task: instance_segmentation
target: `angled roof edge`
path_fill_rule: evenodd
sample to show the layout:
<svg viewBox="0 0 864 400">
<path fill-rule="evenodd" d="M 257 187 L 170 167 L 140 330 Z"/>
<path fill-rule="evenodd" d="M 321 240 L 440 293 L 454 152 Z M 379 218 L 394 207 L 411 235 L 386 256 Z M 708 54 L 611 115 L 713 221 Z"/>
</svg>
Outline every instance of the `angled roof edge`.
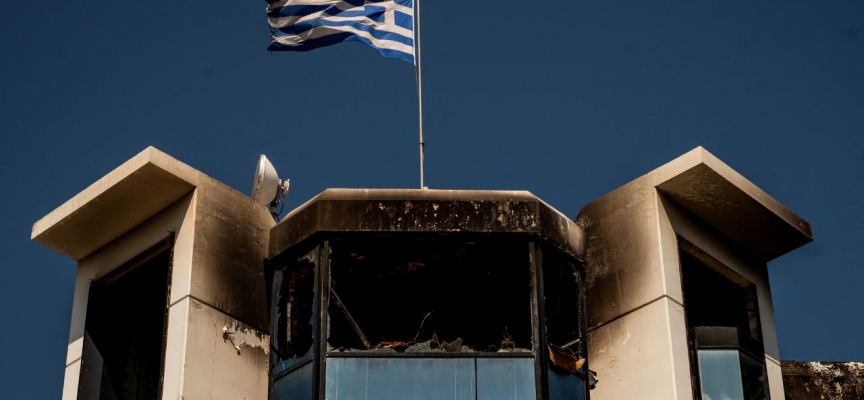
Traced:
<svg viewBox="0 0 864 400">
<path fill-rule="evenodd" d="M 31 232 L 31 239 L 61 254 L 78 261 L 181 198 L 196 187 L 200 172 L 151 146 L 125 162 L 34 223 Z"/>
<path fill-rule="evenodd" d="M 700 146 L 639 178 L 609 193 L 605 197 L 633 185 L 649 185 L 713 227 L 738 244 L 768 262 L 813 240 L 811 225 L 708 151 Z"/>
</svg>

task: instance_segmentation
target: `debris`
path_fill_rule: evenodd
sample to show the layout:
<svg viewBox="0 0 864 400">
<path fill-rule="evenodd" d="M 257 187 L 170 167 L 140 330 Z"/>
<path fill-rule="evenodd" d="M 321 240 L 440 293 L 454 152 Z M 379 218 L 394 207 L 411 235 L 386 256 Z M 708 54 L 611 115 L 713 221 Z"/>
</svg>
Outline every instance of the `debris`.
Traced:
<svg viewBox="0 0 864 400">
<path fill-rule="evenodd" d="M 583 366 L 586 360 L 583 358 L 577 357 L 572 351 L 550 344 L 547 347 L 549 351 L 549 357 L 552 364 L 557 367 L 571 374 L 576 374 Z"/>
<path fill-rule="evenodd" d="M 433 350 L 431 346 L 431 341 L 424 341 L 426 342 L 417 343 L 408 347 L 405 351 L 408 352 L 432 352 Z"/>
<path fill-rule="evenodd" d="M 503 337 L 500 348 L 501 351 L 513 351 L 515 348 L 515 342 L 512 341 L 512 337 L 507 330 L 506 325 L 505 327 L 505 331 L 503 335 Z"/>
<path fill-rule="evenodd" d="M 590 390 L 594 390 L 599 382 L 599 380 L 597 377 L 597 372 L 589 369 L 588 372 L 588 386 Z"/>
<path fill-rule="evenodd" d="M 400 352 L 405 350 L 413 344 L 411 342 L 393 341 L 382 341 L 375 346 L 375 349 L 390 349 L 395 350 Z"/>
<path fill-rule="evenodd" d="M 462 347 L 463 340 L 460 338 L 458 338 L 452 342 L 443 342 L 441 343 L 441 347 L 447 352 L 457 352 L 461 351 L 463 346 Z"/>
<path fill-rule="evenodd" d="M 411 342 L 416 343 L 424 325 L 427 319 L 431 316 L 434 311 L 430 311 L 432 312 L 427 313 L 422 320 L 417 332 L 415 336 Z M 433 336 L 434 338 L 434 333 Z"/>
<path fill-rule="evenodd" d="M 372 348 L 370 343 L 362 331 L 359 326 L 353 318 L 350 313 L 341 300 L 331 284 L 330 291 L 337 305 L 343 313 L 352 327 L 355 331 L 362 341 L 367 350 Z"/>
</svg>

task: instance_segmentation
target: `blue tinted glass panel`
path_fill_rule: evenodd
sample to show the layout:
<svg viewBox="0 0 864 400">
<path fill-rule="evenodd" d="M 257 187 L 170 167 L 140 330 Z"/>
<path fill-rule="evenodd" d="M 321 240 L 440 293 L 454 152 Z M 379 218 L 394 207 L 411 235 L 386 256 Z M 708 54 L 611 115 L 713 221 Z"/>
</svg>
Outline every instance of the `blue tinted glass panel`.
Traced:
<svg viewBox="0 0 864 400">
<path fill-rule="evenodd" d="M 585 385 L 583 380 L 572 374 L 562 375 L 550 369 L 548 373 L 549 400 L 585 400 Z"/>
<path fill-rule="evenodd" d="M 698 359 L 701 387 L 703 400 L 744 400 L 743 393 L 738 350 L 698 350 Z"/>
<path fill-rule="evenodd" d="M 742 381 L 744 396 L 745 400 L 766 400 L 768 391 L 765 380 L 765 369 L 764 364 L 749 356 L 744 353 L 739 353 L 740 357 Z"/>
<path fill-rule="evenodd" d="M 273 381 L 273 400 L 312 400 L 313 378 L 313 363 L 309 362 L 304 366 L 278 379 Z"/>
<path fill-rule="evenodd" d="M 393 358 L 328 358 L 326 369 L 326 386 L 325 399 L 331 400 L 475 400 L 474 374 L 475 359 Z"/>
<path fill-rule="evenodd" d="M 477 400 L 525 400 L 536 399 L 534 367 L 533 359 L 529 358 L 478 358 L 477 363 Z"/>
</svg>

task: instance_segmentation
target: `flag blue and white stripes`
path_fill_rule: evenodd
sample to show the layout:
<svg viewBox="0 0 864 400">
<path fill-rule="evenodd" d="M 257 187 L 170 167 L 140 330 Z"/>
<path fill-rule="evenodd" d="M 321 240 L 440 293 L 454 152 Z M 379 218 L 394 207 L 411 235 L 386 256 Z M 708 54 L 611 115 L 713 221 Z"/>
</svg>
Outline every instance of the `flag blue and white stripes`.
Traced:
<svg viewBox="0 0 864 400">
<path fill-rule="evenodd" d="M 346 41 L 359 41 L 367 44 L 376 49 L 382 57 L 393 58 L 415 63 L 414 30 L 414 0 L 268 0 L 267 13 L 272 40 L 268 50 L 306 51 Z"/>
</svg>

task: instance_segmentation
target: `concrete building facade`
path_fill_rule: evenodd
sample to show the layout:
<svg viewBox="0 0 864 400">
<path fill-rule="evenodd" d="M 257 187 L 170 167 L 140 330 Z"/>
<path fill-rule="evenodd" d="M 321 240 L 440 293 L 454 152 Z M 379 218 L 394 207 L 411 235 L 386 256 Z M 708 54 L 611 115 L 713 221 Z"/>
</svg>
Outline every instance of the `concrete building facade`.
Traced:
<svg viewBox="0 0 864 400">
<path fill-rule="evenodd" d="M 289 256 L 303 260 L 302 243 L 327 237 L 311 262 L 317 266 L 332 255 L 328 239 L 373 233 L 379 242 L 404 234 L 412 241 L 457 236 L 467 243 L 535 237 L 569 253 L 584 303 L 571 296 L 573 321 L 580 321 L 586 336 L 553 349 L 544 340 L 543 290 L 532 289 L 534 336 L 524 338 L 536 376 L 529 399 L 708 399 L 712 393 L 781 400 L 785 398 L 766 263 L 813 240 L 809 224 L 700 147 L 586 205 L 571 222 L 528 192 L 388 191 L 328 191 L 293 212 L 277 226 L 266 207 L 153 148 L 149 147 L 34 224 L 32 239 L 78 262 L 63 399 L 266 399 L 272 395 L 274 351 L 284 351 L 268 336 L 286 322 L 276 317 L 271 262 Z M 555 355 L 571 357 L 575 366 L 561 369 L 549 364 L 554 373 L 601 380 L 584 398 L 560 388 L 550 388 L 544 365 Z M 328 399 L 324 364 L 318 365 L 316 398 Z M 316 345 L 321 356 L 338 350 L 321 331 Z M 484 347 L 510 349 L 510 331 L 504 329 L 505 340 Z M 342 260 L 363 260 L 356 252 L 346 252 Z M 526 262 L 536 256 L 524 241 Z M 536 287 L 543 277 L 536 275 L 525 283 Z M 425 357 L 473 358 L 436 353 Z M 530 261 L 535 271 L 542 271 L 541 263 Z M 475 380 L 473 398 L 481 398 Z M 419 206 L 430 208 L 418 218 Z M 331 298 L 318 295 L 325 306 Z M 527 203 L 535 208 L 516 211 Z"/>
<path fill-rule="evenodd" d="M 63 400 L 110 398 L 218 399 L 263 399 L 267 398 L 268 324 L 266 297 L 261 264 L 265 257 L 270 228 L 275 224 L 269 213 L 245 196 L 153 148 L 148 148 L 105 176 L 33 225 L 32 239 L 78 262 L 63 394 Z M 119 284 L 138 269 L 152 269 L 162 280 L 137 276 L 119 292 L 95 299 L 91 289 Z M 121 321 L 144 296 L 151 300 L 147 310 L 134 310 L 137 315 L 156 315 L 149 319 L 155 330 Z M 136 367 L 127 363 L 109 366 L 105 359 L 132 358 L 134 364 L 156 351 L 158 365 Z M 98 306 L 122 303 L 121 307 L 99 312 Z M 111 339 L 119 336 L 137 342 L 129 346 Z M 122 296 L 135 286 L 142 286 L 133 298 Z M 147 336 L 134 332 L 146 328 Z M 148 262 L 161 256 L 158 265 Z"/>
<path fill-rule="evenodd" d="M 602 399 L 691 399 L 700 394 L 698 359 L 694 353 L 695 327 L 687 322 L 695 316 L 686 313 L 688 301 L 683 284 L 688 271 L 683 259 L 695 259 L 743 288 L 753 284 L 759 311 L 755 315 L 761 351 L 766 371 L 770 398 L 783 400 L 784 396 L 767 266 L 767 262 L 812 240 L 810 225 L 701 147 L 692 151 L 585 206 L 576 219 L 588 234 L 586 277 L 589 336 L 589 361 L 605 383 L 598 386 L 592 395 Z"/>
</svg>

